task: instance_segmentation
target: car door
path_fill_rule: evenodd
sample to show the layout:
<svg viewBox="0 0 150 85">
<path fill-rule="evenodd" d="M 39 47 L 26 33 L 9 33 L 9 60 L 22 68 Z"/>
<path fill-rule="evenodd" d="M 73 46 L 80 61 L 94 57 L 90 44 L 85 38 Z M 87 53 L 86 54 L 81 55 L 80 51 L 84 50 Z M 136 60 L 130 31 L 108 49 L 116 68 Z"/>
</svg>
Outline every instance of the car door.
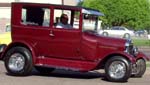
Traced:
<svg viewBox="0 0 150 85">
<path fill-rule="evenodd" d="M 121 27 L 119 28 L 121 35 L 127 34 L 125 33 L 127 33 L 129 32 L 124 29 L 126 28 Z"/>
<path fill-rule="evenodd" d="M 113 28 L 110 30 L 109 29 L 109 33 L 113 35 L 117 35 L 118 33 L 119 28 L 115 27 L 111 27 Z"/>
<path fill-rule="evenodd" d="M 53 29 L 50 32 L 51 42 L 50 46 L 51 44 L 51 48 L 50 51 L 51 49 L 50 56 L 53 57 L 63 59 L 81 59 L 80 54 L 80 49 L 81 33 L 81 29 L 79 29 L 79 25 L 79 24 L 78 25 L 78 26 L 74 26 L 75 23 L 77 23 L 76 21 L 78 21 L 78 23 L 80 22 L 79 21 L 79 19 L 75 19 L 75 15 L 74 17 L 75 13 L 77 18 L 77 15 L 80 16 L 79 14 L 80 14 L 78 10 L 77 12 L 72 9 L 72 10 L 67 9 L 63 10 L 63 6 L 62 8 L 56 9 L 54 11 L 54 21 L 55 25 Z M 61 17 L 63 15 L 64 15 L 68 17 L 68 22 L 69 28 L 65 28 L 68 26 L 63 27 L 59 27 L 62 25 L 58 24 L 61 22 Z M 58 20 L 57 20 L 59 16 L 60 20 Z M 56 20 L 56 24 L 55 22 Z M 58 21 L 59 21 L 60 21 L 59 23 Z M 61 13 L 62 12 L 64 13 Z"/>
<path fill-rule="evenodd" d="M 55 28 L 50 32 L 53 34 L 50 34 L 51 40 L 51 49 L 50 56 L 52 57 L 66 59 L 80 59 L 80 51 L 79 53 L 80 49 L 80 46 L 81 34 L 80 30 L 72 29 L 74 30 L 66 29 L 59 29 Z"/>
<path fill-rule="evenodd" d="M 112 34 L 115 35 L 122 35 L 124 32 L 125 31 L 119 28 L 121 27 L 113 27 Z"/>
<path fill-rule="evenodd" d="M 51 51 L 50 49 L 51 49 L 50 45 L 51 41 L 51 39 L 49 35 L 50 33 L 50 29 L 52 28 L 50 24 L 51 8 L 46 6 L 47 7 L 31 6 L 25 5 L 27 6 L 23 6 L 22 11 L 22 17 L 21 21 L 22 27 L 21 27 L 23 31 L 23 33 L 21 32 L 17 32 L 17 29 L 16 32 L 19 33 L 21 34 L 19 35 L 23 35 L 21 39 L 22 39 L 29 44 L 33 46 L 35 51 L 37 55 L 35 56 L 43 56 L 47 57 L 49 56 Z"/>
</svg>

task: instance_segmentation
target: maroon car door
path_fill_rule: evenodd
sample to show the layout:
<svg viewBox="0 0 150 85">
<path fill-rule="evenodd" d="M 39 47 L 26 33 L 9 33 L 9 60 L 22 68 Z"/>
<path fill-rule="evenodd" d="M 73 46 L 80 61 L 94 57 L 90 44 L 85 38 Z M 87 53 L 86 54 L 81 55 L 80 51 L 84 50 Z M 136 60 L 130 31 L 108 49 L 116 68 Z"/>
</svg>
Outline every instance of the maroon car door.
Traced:
<svg viewBox="0 0 150 85">
<path fill-rule="evenodd" d="M 51 57 L 61 58 L 64 59 L 81 59 L 80 54 L 80 47 L 81 35 L 81 31 L 78 29 L 69 29 L 57 28 L 53 28 L 55 29 L 51 30 L 50 34 L 51 40 L 51 51 L 50 53 Z"/>
</svg>

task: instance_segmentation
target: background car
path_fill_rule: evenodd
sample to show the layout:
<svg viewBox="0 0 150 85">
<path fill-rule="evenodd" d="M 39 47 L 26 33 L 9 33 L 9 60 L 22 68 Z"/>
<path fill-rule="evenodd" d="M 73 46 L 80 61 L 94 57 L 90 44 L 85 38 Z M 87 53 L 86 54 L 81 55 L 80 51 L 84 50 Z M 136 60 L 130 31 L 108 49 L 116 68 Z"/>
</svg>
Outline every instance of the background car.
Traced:
<svg viewBox="0 0 150 85">
<path fill-rule="evenodd" d="M 99 33 L 105 36 L 113 36 L 120 37 L 129 38 L 134 35 L 134 32 L 133 31 L 128 29 L 124 27 L 119 26 L 116 26 L 112 27 L 112 28 L 107 30 L 103 30 L 99 31 Z"/>
<path fill-rule="evenodd" d="M 149 33 L 145 30 L 138 30 L 134 32 L 136 36 L 140 37 L 145 36 Z"/>
</svg>

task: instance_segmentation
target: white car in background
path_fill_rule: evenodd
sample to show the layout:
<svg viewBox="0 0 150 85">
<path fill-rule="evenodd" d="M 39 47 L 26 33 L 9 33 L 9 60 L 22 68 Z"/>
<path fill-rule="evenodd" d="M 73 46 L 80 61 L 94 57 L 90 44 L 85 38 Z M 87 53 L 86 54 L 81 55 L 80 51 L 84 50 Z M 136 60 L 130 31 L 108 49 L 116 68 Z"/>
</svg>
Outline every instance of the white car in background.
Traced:
<svg viewBox="0 0 150 85">
<path fill-rule="evenodd" d="M 129 38 L 134 35 L 134 31 L 128 29 L 124 27 L 119 26 L 115 26 L 110 29 L 106 30 L 100 30 L 99 33 L 105 36 L 113 36 L 125 38 Z"/>
</svg>

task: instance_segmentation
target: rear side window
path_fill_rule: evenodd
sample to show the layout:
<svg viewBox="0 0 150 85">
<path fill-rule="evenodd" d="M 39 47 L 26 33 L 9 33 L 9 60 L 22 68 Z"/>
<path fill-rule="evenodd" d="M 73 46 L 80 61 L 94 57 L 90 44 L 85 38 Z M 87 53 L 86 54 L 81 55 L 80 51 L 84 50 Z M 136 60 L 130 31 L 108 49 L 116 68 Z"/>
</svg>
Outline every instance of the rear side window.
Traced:
<svg viewBox="0 0 150 85">
<path fill-rule="evenodd" d="M 50 23 L 50 9 L 48 8 L 34 7 L 23 7 L 22 10 L 22 15 L 21 24 L 26 25 L 40 26 L 44 26 L 49 27 Z"/>
</svg>

